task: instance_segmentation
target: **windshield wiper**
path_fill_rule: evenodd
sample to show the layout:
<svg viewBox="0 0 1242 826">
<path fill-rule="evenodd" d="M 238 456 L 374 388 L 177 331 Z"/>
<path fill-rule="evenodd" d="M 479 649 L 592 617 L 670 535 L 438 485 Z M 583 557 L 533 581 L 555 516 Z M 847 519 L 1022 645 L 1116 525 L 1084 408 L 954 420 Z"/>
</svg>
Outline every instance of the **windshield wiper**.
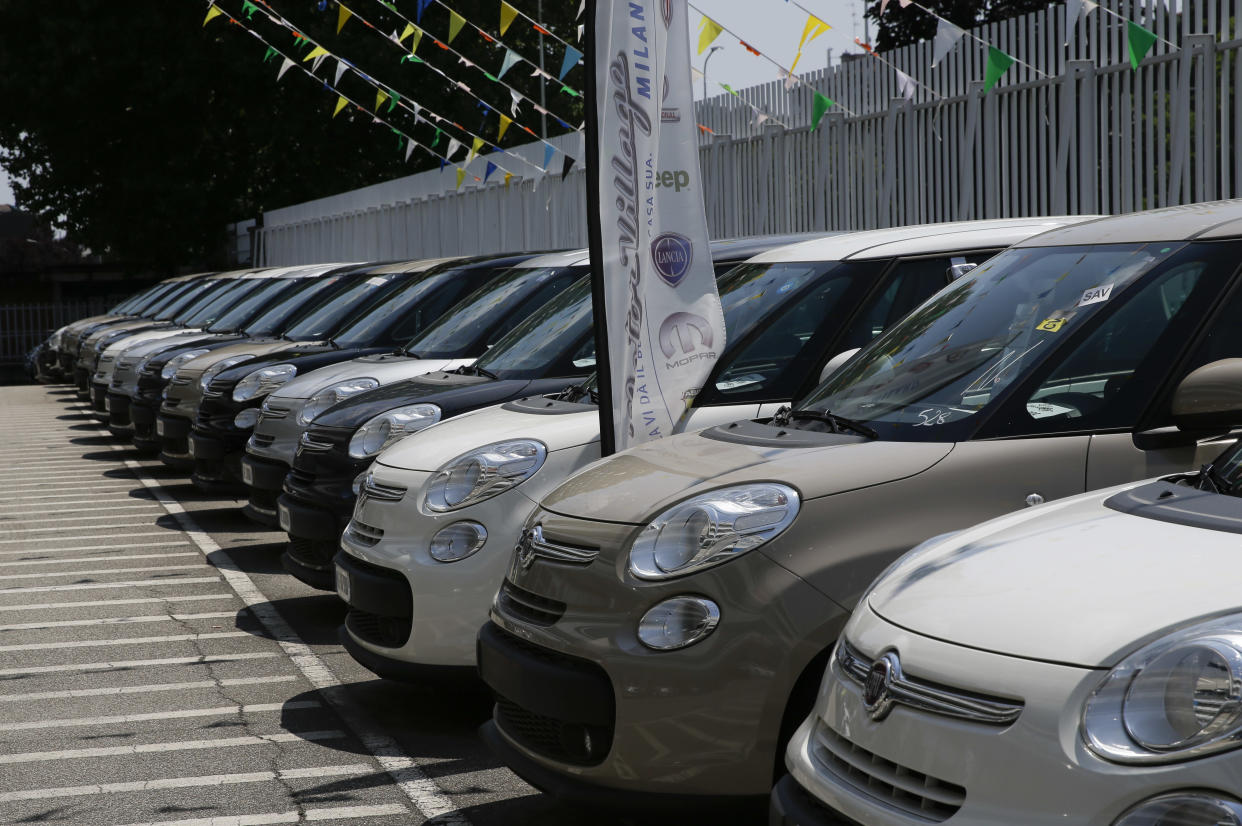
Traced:
<svg viewBox="0 0 1242 826">
<path fill-rule="evenodd" d="M 792 421 L 800 419 L 816 421 L 826 424 L 830 432 L 836 434 L 851 432 L 873 439 L 879 439 L 879 433 L 865 424 L 834 414 L 828 410 L 819 411 L 811 410 L 794 410 L 787 405 L 780 408 L 773 417 L 773 423 L 779 426 L 788 426 Z"/>
<path fill-rule="evenodd" d="M 327 337 L 326 341 L 330 345 L 335 349 L 341 349 L 341 345 L 337 343 L 335 339 L 331 337 Z"/>
<path fill-rule="evenodd" d="M 1220 473 L 1212 463 L 1203 464 L 1194 480 L 1194 487 L 1201 490 L 1219 494 L 1226 494 L 1231 487 L 1229 483 Z"/>
<path fill-rule="evenodd" d="M 498 375 L 490 371 L 472 364 L 470 367 L 466 368 L 472 371 L 476 375 L 497 381 L 501 380 Z"/>
</svg>

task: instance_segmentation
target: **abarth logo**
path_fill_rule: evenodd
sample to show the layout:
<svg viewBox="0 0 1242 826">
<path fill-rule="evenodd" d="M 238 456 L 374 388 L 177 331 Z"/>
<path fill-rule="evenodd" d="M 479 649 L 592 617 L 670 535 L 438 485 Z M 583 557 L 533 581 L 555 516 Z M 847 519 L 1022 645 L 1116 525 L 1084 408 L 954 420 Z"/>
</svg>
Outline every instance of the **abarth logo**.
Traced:
<svg viewBox="0 0 1242 826">
<path fill-rule="evenodd" d="M 889 652 L 873 663 L 863 684 L 863 702 L 870 717 L 877 722 L 884 719 L 892 710 L 893 700 L 890 690 L 893 673 L 899 670 L 898 660 L 895 652 Z"/>
</svg>

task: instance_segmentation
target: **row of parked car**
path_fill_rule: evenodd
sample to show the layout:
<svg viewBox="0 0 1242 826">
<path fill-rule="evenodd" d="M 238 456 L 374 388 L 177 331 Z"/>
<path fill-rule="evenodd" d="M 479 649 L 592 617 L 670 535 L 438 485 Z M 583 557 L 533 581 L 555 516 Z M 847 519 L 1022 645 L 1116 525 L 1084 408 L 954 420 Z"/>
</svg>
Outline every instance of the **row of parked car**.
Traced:
<svg viewBox="0 0 1242 826">
<path fill-rule="evenodd" d="M 669 813 L 768 799 L 772 824 L 1078 823 L 1159 826 L 1242 823 L 1242 604 L 1234 577 L 1242 572 L 1242 449 L 1233 444 L 1242 413 L 1242 200 L 1125 215 L 966 222 L 814 236 L 743 239 L 712 244 L 729 339 L 674 435 L 600 459 L 588 258 L 584 251 L 254 270 L 168 279 L 103 315 L 59 329 L 35 356 L 41 378 L 72 381 L 115 435 L 154 452 L 206 489 L 246 488 L 248 517 L 287 531 L 286 571 L 348 603 L 340 639 L 353 657 L 381 677 L 447 687 L 481 677 L 496 697 L 483 739 L 517 774 L 554 795 L 586 803 Z M 672 360 L 683 343 L 672 338 L 661 346 Z"/>
</svg>

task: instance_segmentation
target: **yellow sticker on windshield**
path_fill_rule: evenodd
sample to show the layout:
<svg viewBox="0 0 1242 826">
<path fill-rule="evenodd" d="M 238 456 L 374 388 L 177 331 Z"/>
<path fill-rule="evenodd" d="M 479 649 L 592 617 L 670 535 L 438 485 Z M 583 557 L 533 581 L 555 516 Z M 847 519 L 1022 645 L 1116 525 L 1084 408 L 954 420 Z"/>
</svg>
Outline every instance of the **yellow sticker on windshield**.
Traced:
<svg viewBox="0 0 1242 826">
<path fill-rule="evenodd" d="M 1050 332 L 1058 332 L 1069 319 L 1063 318 L 1050 318 L 1046 319 L 1036 326 L 1036 330 Z"/>
</svg>

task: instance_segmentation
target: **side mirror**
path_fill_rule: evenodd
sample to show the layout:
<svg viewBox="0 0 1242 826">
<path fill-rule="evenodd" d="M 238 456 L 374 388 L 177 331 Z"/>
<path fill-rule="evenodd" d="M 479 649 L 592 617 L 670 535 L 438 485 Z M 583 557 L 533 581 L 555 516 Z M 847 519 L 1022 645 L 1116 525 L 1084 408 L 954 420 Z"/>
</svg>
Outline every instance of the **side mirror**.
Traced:
<svg viewBox="0 0 1242 826">
<path fill-rule="evenodd" d="M 1172 415 L 1174 423 L 1182 431 L 1216 433 L 1229 431 L 1242 424 L 1242 357 L 1213 362 L 1198 368 L 1184 378 L 1175 391 L 1172 402 Z"/>
<path fill-rule="evenodd" d="M 967 262 L 964 257 L 954 257 L 951 260 L 947 275 L 950 282 L 957 280 L 979 266 L 977 263 Z"/>
<path fill-rule="evenodd" d="M 842 352 L 832 357 L 825 365 L 821 372 L 819 378 L 820 384 L 842 366 L 857 353 L 862 348 L 854 348 Z"/>
</svg>

